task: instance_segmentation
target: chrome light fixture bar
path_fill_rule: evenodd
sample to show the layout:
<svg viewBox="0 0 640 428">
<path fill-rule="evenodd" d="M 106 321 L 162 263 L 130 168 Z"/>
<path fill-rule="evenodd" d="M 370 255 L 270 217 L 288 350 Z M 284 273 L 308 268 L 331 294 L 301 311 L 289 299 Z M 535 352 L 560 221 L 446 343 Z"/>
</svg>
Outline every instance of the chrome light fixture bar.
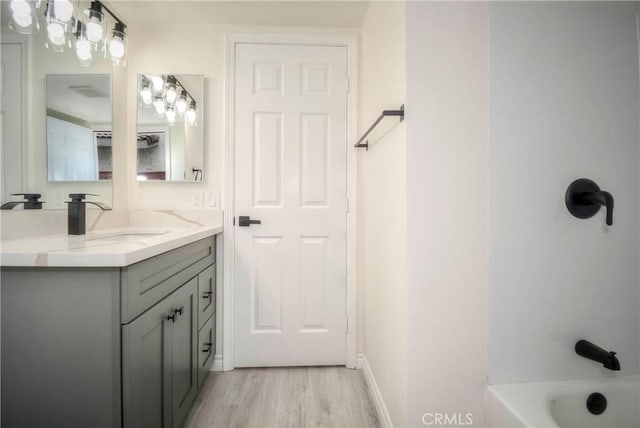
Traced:
<svg viewBox="0 0 640 428">
<path fill-rule="evenodd" d="M 185 123 L 190 126 L 195 126 L 197 118 L 197 103 L 195 99 L 175 75 L 160 75 L 144 74 L 139 76 L 139 95 L 140 105 L 146 108 L 153 108 L 155 116 L 165 118 L 170 126 L 174 125 L 178 118 L 184 118 Z"/>
<path fill-rule="evenodd" d="M 79 13 L 79 0 L 75 0 L 76 6 L 72 0 L 10 0 L 10 8 L 12 19 L 8 27 L 21 34 L 32 34 L 38 32 L 42 24 L 47 32 L 46 47 L 56 52 L 61 52 L 69 48 L 73 49 L 75 57 L 82 66 L 89 66 L 99 54 L 111 59 L 115 65 L 124 65 L 126 61 L 126 24 L 103 3 L 99 0 L 91 1 L 89 8 Z M 106 32 L 108 18 L 113 21 L 113 28 L 110 34 Z"/>
</svg>

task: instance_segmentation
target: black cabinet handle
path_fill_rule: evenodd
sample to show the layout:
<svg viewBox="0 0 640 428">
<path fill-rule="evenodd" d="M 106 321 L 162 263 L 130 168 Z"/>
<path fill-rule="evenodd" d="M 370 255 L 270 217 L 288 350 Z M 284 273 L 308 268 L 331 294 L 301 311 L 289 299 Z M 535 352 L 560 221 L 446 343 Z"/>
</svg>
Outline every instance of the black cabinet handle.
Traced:
<svg viewBox="0 0 640 428">
<path fill-rule="evenodd" d="M 202 296 L 203 299 L 211 299 L 213 292 L 211 291 L 207 291 L 203 293 Z"/>
<path fill-rule="evenodd" d="M 253 220 L 248 216 L 240 216 L 238 217 L 239 221 L 238 225 L 241 227 L 247 227 L 251 225 L 252 224 L 261 224 L 261 220 Z"/>
<path fill-rule="evenodd" d="M 205 348 L 203 348 L 202 352 L 205 353 L 210 353 L 212 348 L 213 343 L 206 343 L 204 344 Z"/>
<path fill-rule="evenodd" d="M 180 308 L 176 309 L 175 308 L 171 314 L 167 316 L 167 320 L 172 321 L 170 322 L 175 323 L 176 320 L 178 315 L 182 316 L 184 307 L 182 305 Z"/>
</svg>

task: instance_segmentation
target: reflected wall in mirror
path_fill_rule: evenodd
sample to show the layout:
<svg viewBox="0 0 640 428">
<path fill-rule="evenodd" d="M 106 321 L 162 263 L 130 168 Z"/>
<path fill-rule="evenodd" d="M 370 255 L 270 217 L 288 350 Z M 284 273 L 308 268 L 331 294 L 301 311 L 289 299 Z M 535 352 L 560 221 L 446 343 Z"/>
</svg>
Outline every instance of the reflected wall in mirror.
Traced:
<svg viewBox="0 0 640 428">
<path fill-rule="evenodd" d="M 48 181 L 87 181 L 108 180 L 112 179 L 112 146 L 111 142 L 112 122 L 112 93 L 111 76 L 104 74 L 87 74 L 83 75 L 47 75 L 46 80 L 46 104 L 47 128 L 46 133 Z"/>
<path fill-rule="evenodd" d="M 138 74 L 137 145 L 137 181 L 167 181 L 198 182 L 203 181 L 204 167 L 204 139 L 203 108 L 204 80 L 203 75 L 165 74 Z"/>
</svg>

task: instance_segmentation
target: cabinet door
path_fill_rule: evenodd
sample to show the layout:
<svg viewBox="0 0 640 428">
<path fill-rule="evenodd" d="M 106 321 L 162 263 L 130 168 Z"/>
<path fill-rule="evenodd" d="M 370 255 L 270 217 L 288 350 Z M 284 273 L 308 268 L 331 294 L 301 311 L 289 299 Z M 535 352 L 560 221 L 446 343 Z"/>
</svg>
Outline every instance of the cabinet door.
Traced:
<svg viewBox="0 0 640 428">
<path fill-rule="evenodd" d="M 198 342 L 198 388 L 201 388 L 208 374 L 214 359 L 216 346 L 215 332 L 216 328 L 215 321 L 215 315 L 213 315 L 200 330 Z"/>
<path fill-rule="evenodd" d="M 198 275 L 199 312 L 199 327 L 202 327 L 215 311 L 216 301 L 216 274 L 215 265 L 212 265 Z"/>
<path fill-rule="evenodd" d="M 178 315 L 168 330 L 170 337 L 170 354 L 166 355 L 170 371 L 167 378 L 171 381 L 170 390 L 173 428 L 181 427 L 197 395 L 197 346 L 198 322 L 197 318 L 198 292 L 198 282 L 196 277 L 184 285 L 170 296 L 174 308 L 178 311 Z"/>
<path fill-rule="evenodd" d="M 173 322 L 167 317 L 172 316 L 175 304 L 172 298 L 168 297 L 151 309 L 129 324 L 122 327 L 123 353 L 123 418 L 124 428 L 171 428 L 171 406 L 163 406 L 164 389 L 163 378 L 169 367 L 164 356 L 170 354 L 171 350 L 170 332 Z"/>
</svg>

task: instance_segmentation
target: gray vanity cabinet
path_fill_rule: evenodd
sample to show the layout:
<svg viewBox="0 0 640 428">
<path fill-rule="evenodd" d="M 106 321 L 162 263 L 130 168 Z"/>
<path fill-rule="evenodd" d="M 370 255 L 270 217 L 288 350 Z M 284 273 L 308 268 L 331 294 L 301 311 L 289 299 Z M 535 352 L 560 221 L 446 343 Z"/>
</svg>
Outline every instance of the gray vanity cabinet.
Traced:
<svg viewBox="0 0 640 428">
<path fill-rule="evenodd" d="M 196 397 L 197 390 L 196 349 L 195 345 L 197 338 L 197 277 L 191 280 L 151 309 L 129 324 L 122 327 L 123 351 L 123 410 L 125 427 L 180 427 L 187 415 L 189 409 Z"/>
<path fill-rule="evenodd" d="M 2 427 L 122 427 L 181 428 L 213 361 L 215 350 L 215 237 L 210 237 L 123 268 L 1 268 L 2 288 L 2 359 Z"/>
</svg>

